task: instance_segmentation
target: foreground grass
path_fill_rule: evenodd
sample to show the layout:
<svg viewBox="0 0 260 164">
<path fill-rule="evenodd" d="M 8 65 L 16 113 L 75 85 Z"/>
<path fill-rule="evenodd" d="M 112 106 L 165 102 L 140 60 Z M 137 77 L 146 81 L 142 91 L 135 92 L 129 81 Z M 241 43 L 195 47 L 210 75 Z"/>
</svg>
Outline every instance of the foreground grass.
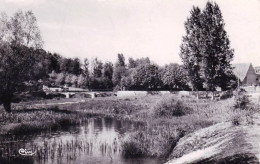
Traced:
<svg viewBox="0 0 260 164">
<path fill-rule="evenodd" d="M 12 114 L 10 114 L 2 113 L 1 118 L 0 116 L 1 121 L 1 125 L 0 132 L 1 135 L 6 134 L 28 134 L 35 133 L 43 131 L 48 131 L 57 130 L 70 125 L 74 125 L 79 124 L 83 121 L 92 116 L 88 115 L 90 114 L 79 112 L 74 112 L 63 110 L 61 110 L 56 107 L 50 107 L 52 108 L 40 109 L 32 109 L 18 110 L 14 110 Z"/>
<path fill-rule="evenodd" d="M 127 136 L 123 140 L 122 149 L 124 157 L 129 157 L 150 156 L 167 158 L 180 138 L 192 132 L 212 125 L 221 122 L 239 120 L 250 115 L 250 111 L 233 109 L 234 102 L 233 98 L 219 101 L 203 100 L 197 100 L 193 97 L 179 97 L 175 95 L 149 95 L 151 96 L 121 98 L 113 97 L 90 99 L 85 99 L 84 102 L 73 99 L 73 104 L 59 104 L 58 107 L 48 105 L 48 103 L 59 102 L 58 100 L 48 100 L 47 104 L 42 102 L 26 103 L 17 104 L 12 115 L 2 115 L 2 125 L 0 133 L 4 134 L 9 133 L 14 134 L 38 132 L 45 130 L 53 130 L 61 128 L 68 125 L 77 124 L 89 117 L 95 115 L 113 117 L 135 121 L 143 122 L 144 126 Z M 36 103 L 43 103 L 43 105 L 35 107 Z M 66 102 L 63 98 L 60 102 Z"/>
</svg>

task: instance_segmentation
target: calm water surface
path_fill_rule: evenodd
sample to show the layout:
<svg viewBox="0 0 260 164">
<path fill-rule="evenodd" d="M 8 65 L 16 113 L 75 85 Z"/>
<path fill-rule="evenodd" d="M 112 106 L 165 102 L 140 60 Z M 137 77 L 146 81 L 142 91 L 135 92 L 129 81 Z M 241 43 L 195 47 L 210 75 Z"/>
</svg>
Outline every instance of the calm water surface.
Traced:
<svg viewBox="0 0 260 164">
<path fill-rule="evenodd" d="M 162 160 L 149 158 L 127 159 L 122 157 L 121 144 L 122 138 L 130 132 L 135 130 L 139 125 L 136 123 L 132 123 L 128 121 L 124 121 L 108 118 L 90 118 L 87 122 L 81 125 L 66 128 L 60 131 L 44 133 L 35 135 L 5 136 L 0 137 L 0 163 L 9 163 L 20 164 L 24 163 L 33 164 L 58 164 L 62 163 L 89 164 L 159 164 L 164 162 Z M 23 156 L 18 153 L 20 147 L 37 153 L 31 156 Z"/>
</svg>

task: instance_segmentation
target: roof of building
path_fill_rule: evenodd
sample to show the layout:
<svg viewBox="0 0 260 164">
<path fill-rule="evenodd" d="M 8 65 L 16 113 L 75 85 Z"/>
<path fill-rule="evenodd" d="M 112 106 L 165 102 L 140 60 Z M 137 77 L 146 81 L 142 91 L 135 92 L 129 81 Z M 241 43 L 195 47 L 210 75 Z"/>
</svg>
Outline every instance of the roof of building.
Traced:
<svg viewBox="0 0 260 164">
<path fill-rule="evenodd" d="M 243 81 L 245 78 L 250 67 L 251 63 L 239 63 L 231 65 L 234 67 L 233 71 L 235 75 L 236 76 L 241 80 L 239 81 Z"/>
</svg>

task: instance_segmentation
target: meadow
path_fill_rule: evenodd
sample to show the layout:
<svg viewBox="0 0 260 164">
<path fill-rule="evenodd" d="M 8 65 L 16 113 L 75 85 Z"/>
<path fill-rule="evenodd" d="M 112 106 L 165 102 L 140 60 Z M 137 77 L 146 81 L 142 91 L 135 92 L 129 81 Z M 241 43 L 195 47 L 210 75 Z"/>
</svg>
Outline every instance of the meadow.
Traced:
<svg viewBox="0 0 260 164">
<path fill-rule="evenodd" d="M 235 101 L 234 97 L 223 100 L 196 99 L 196 97 L 190 96 L 180 96 L 173 94 L 168 94 L 164 95 L 153 95 L 134 97 L 110 97 L 90 99 L 71 99 L 71 103 L 55 105 L 55 102 L 66 102 L 66 99 L 56 100 L 50 100 L 46 103 L 41 103 L 45 101 L 29 103 L 31 102 L 24 102 L 14 105 L 14 109 L 12 114 L 3 113 L 0 115 L 1 125 L 0 134 L 29 134 L 44 131 L 50 131 L 57 130 L 70 125 L 76 125 L 81 123 L 91 117 L 110 117 L 127 120 L 135 122 L 139 122 L 143 125 L 122 139 L 122 155 L 125 157 L 155 157 L 167 159 L 180 138 L 192 132 L 218 123 L 227 121 L 234 122 L 234 126 L 242 120 L 248 120 L 252 114 L 253 110 L 239 110 L 234 108 Z M 52 102 L 54 105 L 47 105 Z M 36 106 L 34 104 L 43 104 Z"/>
</svg>

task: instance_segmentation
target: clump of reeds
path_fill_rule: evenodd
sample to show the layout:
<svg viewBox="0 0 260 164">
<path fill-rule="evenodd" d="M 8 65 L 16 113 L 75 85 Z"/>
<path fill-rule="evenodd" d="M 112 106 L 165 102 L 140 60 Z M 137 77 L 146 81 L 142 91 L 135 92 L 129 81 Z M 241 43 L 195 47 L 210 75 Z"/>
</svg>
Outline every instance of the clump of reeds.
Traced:
<svg viewBox="0 0 260 164">
<path fill-rule="evenodd" d="M 177 142 L 183 135 L 183 133 L 181 129 L 177 129 L 177 127 L 176 126 L 172 126 L 168 124 L 163 125 L 159 123 L 155 123 L 142 128 L 131 134 L 123 141 L 122 146 L 122 153 L 124 157 L 139 157 L 143 156 L 160 157 L 167 157 L 168 155 L 174 147 Z"/>
<path fill-rule="evenodd" d="M 166 97 L 166 98 L 161 100 L 155 104 L 155 106 L 153 108 L 153 116 L 158 117 L 156 118 L 163 117 L 169 117 L 178 116 L 182 116 L 186 114 L 191 113 L 191 110 L 193 109 L 190 108 L 181 100 L 176 99 L 176 97 L 170 96 L 171 97 Z"/>
</svg>

